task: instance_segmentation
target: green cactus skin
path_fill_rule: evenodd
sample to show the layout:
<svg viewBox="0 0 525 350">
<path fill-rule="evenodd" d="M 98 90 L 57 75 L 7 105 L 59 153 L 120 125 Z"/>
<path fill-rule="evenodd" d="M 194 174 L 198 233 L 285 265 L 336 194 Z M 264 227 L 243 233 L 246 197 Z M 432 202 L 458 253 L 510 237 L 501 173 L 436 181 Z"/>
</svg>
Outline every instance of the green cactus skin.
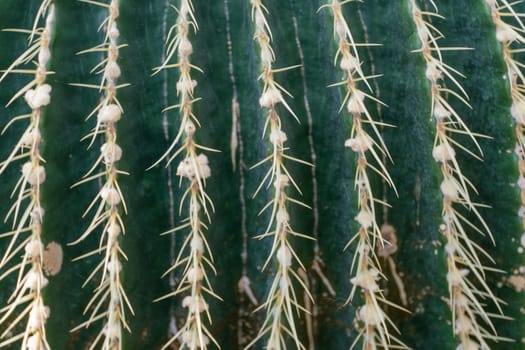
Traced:
<svg viewBox="0 0 525 350">
<path fill-rule="evenodd" d="M 213 322 L 211 329 L 223 349 L 237 349 L 253 340 L 264 319 L 264 311 L 252 312 L 255 308 L 236 288 L 242 273 L 241 196 L 245 201 L 247 248 L 246 272 L 258 302 L 262 302 L 272 282 L 272 265 L 260 272 L 271 247 L 271 241 L 252 238 L 264 232 L 270 213 L 258 214 L 271 195 L 266 191 L 251 199 L 267 168 L 248 169 L 266 156 L 269 148 L 262 134 L 265 122 L 258 102 L 262 87 L 257 80 L 260 67 L 248 0 L 228 0 L 229 23 L 226 18 L 223 1 L 193 0 L 200 31 L 191 37 L 194 48 L 192 61 L 205 72 L 197 75 L 197 95 L 203 99 L 194 106 L 203 126 L 197 134 L 202 143 L 222 153 L 208 153 L 212 172 L 206 188 L 216 207 L 207 235 L 214 254 L 217 277 L 210 273 L 211 283 L 224 302 L 209 299 Z M 434 123 L 430 118 L 430 92 L 421 55 L 412 51 L 420 47 L 407 1 L 369 0 L 344 4 L 344 14 L 358 43 L 366 41 L 383 45 L 360 50 L 365 74 L 383 74 L 373 81 L 375 91 L 387 106 L 380 109 L 381 120 L 396 127 L 384 129 L 384 137 L 394 162 L 386 164 L 400 195 L 387 191 L 389 223 L 396 228 L 399 248 L 393 257 L 406 289 L 409 314 L 389 307 L 385 310 L 401 332 L 396 336 L 413 349 L 455 349 L 458 343 L 451 328 L 443 237 L 438 233 L 441 222 L 440 169 L 432 157 Z M 182 243 L 182 234 L 158 235 L 180 223 L 178 209 L 181 193 L 176 174 L 177 160 L 171 166 L 171 179 L 164 164 L 146 171 L 164 152 L 178 129 L 179 116 L 176 109 L 163 114 L 162 109 L 176 101 L 177 70 L 151 76 L 153 68 L 161 64 L 164 46 L 163 20 L 173 24 L 176 14 L 165 1 L 122 0 L 119 21 L 122 42 L 130 45 L 120 51 L 121 81 L 133 84 L 118 91 L 125 113 L 118 125 L 119 143 L 124 151 L 120 167 L 131 174 L 118 179 L 129 208 L 124 220 L 127 231 L 121 242 L 129 260 L 123 263 L 123 284 L 136 313 L 128 316 L 132 333 L 124 332 L 124 349 L 160 349 L 169 337 L 170 316 L 180 323 L 185 313 L 178 298 L 152 302 L 170 291 L 169 278 L 161 278 Z M 337 293 L 334 298 L 314 271 L 307 271 L 316 305 L 314 344 L 310 343 L 303 316 L 299 324 L 301 341 L 309 349 L 349 349 L 356 336 L 354 321 L 357 305 L 343 306 L 351 288 L 349 271 L 354 251 L 342 249 L 356 231 L 357 199 L 354 190 L 355 155 L 343 146 L 350 133 L 346 109 L 337 114 L 344 95 L 340 88 L 326 88 L 340 79 L 340 71 L 333 63 L 335 48 L 330 11 L 318 11 L 324 0 L 266 0 L 278 68 L 301 64 L 293 18 L 298 23 L 298 36 L 304 56 L 305 81 L 299 69 L 279 73 L 279 83 L 295 97 L 286 100 L 302 121 L 300 125 L 284 112 L 282 117 L 293 156 L 311 163 L 307 114 L 304 101 L 305 87 L 313 121 L 311 135 L 315 152 L 318 199 L 318 242 L 324 273 Z M 86 319 L 81 314 L 97 281 L 81 286 L 101 257 L 70 261 L 99 244 L 95 235 L 78 245 L 69 246 L 90 222 L 81 215 L 98 189 L 96 182 L 70 189 L 94 162 L 100 143 L 89 152 L 80 140 L 95 124 L 84 119 L 98 101 L 99 92 L 67 85 L 71 83 L 99 83 L 99 77 L 88 72 L 101 57 L 75 54 L 100 42 L 101 34 L 96 31 L 105 9 L 72 0 L 55 0 L 56 21 L 50 70 L 57 73 L 47 78 L 53 88 L 51 104 L 44 110 L 42 152 L 47 164 L 42 202 L 46 212 L 43 240 L 60 242 L 65 252 L 62 270 L 43 291 L 52 312 L 45 329 L 52 349 L 86 349 L 99 330 L 98 325 L 72 333 L 68 332 Z M 502 311 L 514 320 L 493 319 L 498 335 L 516 340 L 512 343 L 489 343 L 492 349 L 523 349 L 523 293 L 506 281 L 524 262 L 519 250 L 521 233 L 519 189 L 515 186 L 518 172 L 506 69 L 487 4 L 482 0 L 463 1 L 435 0 L 444 19 L 434 23 L 445 33 L 440 45 L 470 47 L 475 50 L 444 52 L 445 61 L 467 76 L 462 82 L 474 109 L 456 106 L 470 130 L 493 137 L 479 140 L 485 157 L 482 163 L 458 151 L 463 170 L 479 191 L 474 201 L 491 206 L 480 210 L 495 238 L 495 247 L 486 236 L 470 235 L 495 258 L 495 266 L 482 257 L 485 265 L 505 271 L 506 275 L 487 271 L 487 282 L 497 297 L 507 302 Z M 0 4 L 0 28 L 30 28 L 40 1 L 3 0 Z M 234 172 L 230 156 L 233 88 L 228 65 L 227 24 L 230 28 L 232 53 L 242 135 L 243 158 L 236 154 L 237 166 Z M 0 69 L 6 68 L 26 47 L 26 36 L 0 31 Z M 8 199 L 21 171 L 17 163 L 0 176 L 0 215 L 5 215 L 12 202 Z M 304 194 L 298 198 L 311 206 L 313 197 L 311 168 L 293 163 L 290 170 Z M 313 236 L 314 211 L 290 205 L 294 230 Z M 3 106 L 26 81 L 26 75 L 10 75 L 0 85 L 0 102 Z M 313 264 L 314 242 L 295 238 L 292 242 L 307 269 Z M 22 130 L 21 123 L 0 137 L 0 159 L 5 159 Z M 21 99 L 8 108 L 0 108 L 0 126 L 28 108 Z M 384 272 L 389 281 L 383 285 L 389 300 L 400 305 L 399 291 L 385 263 Z M 4 306 L 15 280 L 0 281 L 0 300 Z M 383 197 L 381 180 L 375 178 L 375 191 Z M 167 117 L 169 138 L 165 137 L 163 118 Z M 524 4 L 516 4 L 514 9 L 525 12 Z M 239 324 L 239 308 L 245 313 Z M 253 348 L 263 349 L 263 340 Z M 241 323 L 243 339 L 238 338 Z M 241 174 L 245 185 L 241 193 Z M 368 105 L 375 112 L 376 104 Z"/>
</svg>

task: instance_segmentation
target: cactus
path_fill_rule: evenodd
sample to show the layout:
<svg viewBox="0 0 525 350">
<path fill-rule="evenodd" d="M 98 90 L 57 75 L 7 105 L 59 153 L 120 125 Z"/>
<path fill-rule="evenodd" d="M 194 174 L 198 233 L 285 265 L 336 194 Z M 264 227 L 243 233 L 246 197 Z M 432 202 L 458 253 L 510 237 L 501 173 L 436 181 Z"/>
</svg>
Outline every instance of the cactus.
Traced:
<svg viewBox="0 0 525 350">
<path fill-rule="evenodd" d="M 525 270 L 522 263 L 525 246 L 525 189 L 524 94 L 525 4 L 503 0 L 361 0 L 214 0 L 82 0 L 2 0 L 0 8 L 0 103 L 0 127 L 0 216 L 5 217 L 0 226 L 0 348 L 19 349 L 399 349 L 522 349 L 523 345 Z"/>
</svg>

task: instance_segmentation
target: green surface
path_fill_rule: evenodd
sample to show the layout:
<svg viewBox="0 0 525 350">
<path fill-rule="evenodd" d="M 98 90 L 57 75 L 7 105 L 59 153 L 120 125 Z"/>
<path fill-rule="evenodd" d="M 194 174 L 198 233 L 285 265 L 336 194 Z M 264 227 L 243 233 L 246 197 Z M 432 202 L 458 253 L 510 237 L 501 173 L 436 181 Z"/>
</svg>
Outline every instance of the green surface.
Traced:
<svg viewBox="0 0 525 350">
<path fill-rule="evenodd" d="M 430 93 L 422 57 L 412 51 L 420 46 L 406 1 L 367 0 L 362 3 L 352 2 L 343 8 L 358 43 L 367 35 L 367 41 L 383 45 L 361 51 L 366 73 L 383 74 L 372 86 L 388 106 L 380 111 L 381 119 L 397 127 L 385 129 L 384 136 L 394 162 L 387 165 L 399 192 L 398 198 L 390 189 L 386 194 L 390 204 L 389 221 L 398 229 L 399 249 L 394 257 L 406 288 L 411 314 L 387 310 L 401 331 L 401 339 L 414 349 L 455 349 L 458 344 L 451 331 L 443 243 L 438 231 L 441 216 L 440 171 L 431 156 L 435 128 L 430 118 Z M 256 215 L 269 198 L 266 192 L 252 198 L 266 168 L 248 169 L 268 154 L 267 142 L 262 137 L 264 121 L 258 102 L 260 92 L 258 50 L 254 42 L 249 0 L 228 0 L 230 22 L 226 18 L 223 1 L 194 1 L 199 30 L 192 38 L 194 46 L 193 62 L 205 72 L 196 74 L 196 95 L 203 98 L 195 110 L 203 126 L 198 132 L 199 142 L 222 152 L 208 154 L 213 175 L 206 186 L 217 207 L 208 234 L 219 274 L 210 281 L 225 302 L 211 301 L 212 331 L 224 349 L 237 349 L 240 297 L 236 286 L 241 274 L 242 238 L 240 196 L 245 196 L 248 240 L 247 272 L 258 300 L 263 301 L 272 280 L 272 264 L 261 274 L 271 241 L 251 239 L 264 231 L 268 215 Z M 133 84 L 118 93 L 126 114 L 118 124 L 118 137 L 125 154 L 118 166 L 132 174 L 119 180 L 130 211 L 124 218 L 127 231 L 121 242 L 130 260 L 123 267 L 123 283 L 136 313 L 131 319 L 132 334 L 125 334 L 125 349 L 158 349 L 168 338 L 169 320 L 172 313 L 179 321 L 185 316 L 178 300 L 151 302 L 170 290 L 168 278 L 161 279 L 183 237 L 158 236 L 178 221 L 178 178 L 174 176 L 177 162 L 172 164 L 174 211 L 170 211 L 169 174 L 164 165 L 145 171 L 165 150 L 178 126 L 178 115 L 173 110 L 163 116 L 161 109 L 176 101 L 175 86 L 178 74 L 175 70 L 151 76 L 152 68 L 162 63 L 164 17 L 170 27 L 176 15 L 165 0 L 122 0 L 119 21 L 122 42 L 130 45 L 121 51 L 120 62 L 123 73 L 119 81 Z M 315 150 L 319 221 L 318 240 L 325 273 L 338 294 L 332 298 L 315 273 L 309 272 L 317 305 L 315 349 L 339 350 L 349 348 L 356 335 L 353 323 L 355 308 L 343 305 L 351 288 L 349 272 L 354 248 L 342 249 L 355 232 L 356 198 L 353 190 L 354 162 L 352 151 L 342 147 L 351 130 L 346 113 L 337 114 L 344 92 L 326 86 L 339 80 L 340 72 L 332 65 L 335 48 L 330 11 L 316 12 L 323 1 L 305 0 L 266 0 L 277 59 L 276 68 L 304 63 L 304 80 L 300 68 L 278 74 L 275 79 L 296 98 L 287 100 L 302 122 L 298 125 L 284 109 L 281 114 L 288 137 L 289 154 L 311 162 L 311 146 Z M 44 296 L 52 311 L 46 329 L 52 349 L 85 349 L 99 330 L 99 324 L 73 334 L 68 331 L 86 319 L 81 315 L 96 282 L 81 289 L 81 284 L 101 257 L 72 262 L 73 258 L 94 248 L 98 241 L 96 235 L 74 247 L 66 246 L 83 232 L 91 217 L 80 218 L 97 190 L 97 183 L 69 189 L 95 161 L 100 143 L 86 151 L 87 143 L 78 141 L 92 128 L 94 120 L 83 121 L 98 101 L 98 92 L 67 85 L 74 82 L 97 83 L 99 77 L 88 73 L 100 57 L 95 54 L 78 56 L 74 53 L 100 43 L 102 34 L 96 31 L 104 15 L 101 8 L 71 0 L 56 0 L 57 16 L 50 69 L 57 73 L 48 79 L 53 88 L 51 105 L 46 109 L 43 125 L 43 155 L 46 160 L 47 179 L 43 188 L 43 205 L 46 210 L 43 240 L 62 243 L 65 255 L 62 272 L 51 279 Z M 484 1 L 438 0 L 439 12 L 448 19 L 434 22 L 446 34 L 440 45 L 474 47 L 473 51 L 446 52 L 444 60 L 468 76 L 462 83 L 471 98 L 472 110 L 457 106 L 471 130 L 494 137 L 481 142 L 486 161 L 480 162 L 460 154 L 465 172 L 481 193 L 475 199 L 493 208 L 481 210 L 497 241 L 495 249 L 485 237 L 472 236 L 494 256 L 497 267 L 508 272 L 521 266 L 524 257 L 517 252 L 521 233 L 518 219 L 519 193 L 512 185 L 517 178 L 512 125 L 509 113 L 510 100 L 500 48 Z M 490 285 L 507 304 L 503 311 L 515 321 L 495 320 L 501 335 L 519 340 L 512 344 L 490 344 L 495 349 L 522 349 L 524 296 L 505 285 L 501 274 L 488 273 Z M 234 73 L 238 95 L 244 157 L 236 162 L 245 166 L 233 172 L 230 157 L 233 87 L 228 67 L 227 24 L 231 29 Z M 31 26 L 38 1 L 3 0 L 0 4 L 0 28 Z M 0 70 L 25 49 L 25 35 L 0 32 Z M 300 164 L 289 167 L 304 193 L 292 195 L 311 205 L 313 196 L 311 169 Z M 9 195 L 18 175 L 20 165 L 14 165 L 0 177 L 0 216 L 10 207 Z M 247 339 L 254 338 L 265 312 L 250 313 L 255 308 L 244 299 L 242 332 Z M 293 225 L 297 231 L 313 235 L 314 211 L 291 206 Z M 13 75 L 0 84 L 0 102 L 3 106 L 28 77 Z M 15 127 L 0 138 L 0 154 L 3 160 L 22 130 Z M 314 245 L 311 241 L 293 240 L 305 265 L 311 266 Z M 0 108 L 0 126 L 28 107 L 20 100 L 8 109 Z M 400 303 L 396 286 L 392 283 L 383 285 L 390 300 Z M 311 108 L 313 145 L 309 145 L 309 131 L 305 95 Z M 0 284 L 0 299 L 4 305 L 12 280 Z M 301 63 L 293 18 L 298 22 L 298 37 L 305 60 Z M 376 180 L 378 196 L 384 195 L 380 182 Z M 244 192 L 240 193 L 241 172 L 245 182 Z M 305 340 L 303 317 L 299 324 Z"/>
</svg>

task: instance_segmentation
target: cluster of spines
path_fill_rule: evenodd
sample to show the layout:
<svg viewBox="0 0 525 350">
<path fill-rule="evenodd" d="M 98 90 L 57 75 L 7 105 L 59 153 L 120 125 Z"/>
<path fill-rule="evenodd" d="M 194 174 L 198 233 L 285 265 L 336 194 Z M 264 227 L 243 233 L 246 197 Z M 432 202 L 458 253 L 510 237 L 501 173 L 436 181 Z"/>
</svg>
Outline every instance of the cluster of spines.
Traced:
<svg viewBox="0 0 525 350">
<path fill-rule="evenodd" d="M 193 111 L 193 104 L 200 99 L 194 97 L 194 89 L 198 83 L 190 76 L 193 69 L 200 70 L 189 61 L 194 49 L 190 39 L 191 30 L 198 31 L 198 26 L 194 13 L 194 8 L 191 0 L 181 0 L 179 8 L 177 21 L 171 28 L 167 39 L 166 58 L 162 65 L 156 69 L 157 72 L 163 69 L 178 68 L 180 73 L 176 88 L 179 99 L 179 103 L 165 109 L 178 109 L 181 116 L 179 131 L 168 149 L 154 165 L 166 159 L 168 166 L 179 154 L 184 153 L 184 157 L 177 167 L 177 174 L 182 182 L 184 177 L 187 181 L 187 187 L 182 196 L 179 208 L 179 216 L 183 210 L 188 210 L 188 215 L 181 225 L 166 232 L 171 233 L 189 228 L 174 264 L 166 271 L 165 275 L 182 266 L 182 277 L 176 289 L 157 300 L 188 293 L 182 300 L 182 306 L 187 309 L 185 322 L 175 335 L 161 349 L 165 349 L 178 339 L 182 349 L 207 349 L 211 340 L 218 348 L 219 346 L 205 323 L 213 323 L 206 299 L 206 295 L 221 299 L 213 290 L 207 272 L 210 268 L 216 274 L 212 254 L 204 233 L 208 228 L 202 217 L 204 215 L 210 223 L 210 211 L 214 210 L 212 201 L 205 191 L 206 181 L 211 175 L 211 170 L 206 154 L 197 152 L 200 150 L 214 151 L 197 143 L 194 138 L 197 126 L 202 126 Z M 179 60 L 175 63 L 170 63 L 177 52 Z M 181 145 L 174 153 L 173 150 L 185 135 Z M 205 312 L 207 321 L 202 317 Z"/>
<path fill-rule="evenodd" d="M 13 191 L 13 195 L 16 199 L 6 216 L 6 221 L 11 217 L 13 221 L 13 231 L 1 234 L 0 237 L 10 237 L 10 242 L 0 262 L 0 270 L 12 264 L 14 259 L 22 254 L 22 261 L 8 268 L 0 277 L 0 281 L 13 274 L 18 274 L 15 289 L 8 301 L 8 305 L 0 310 L 0 324 L 5 326 L 0 338 L 8 338 L 0 343 L 0 348 L 8 346 L 22 339 L 20 348 L 30 350 L 46 350 L 51 349 L 46 339 L 45 324 L 49 316 L 50 310 L 44 303 L 42 290 L 49 282 L 43 273 L 48 272 L 45 265 L 45 252 L 42 240 L 42 226 L 44 211 L 40 202 L 41 186 L 46 178 L 40 148 L 41 139 L 40 126 L 42 115 L 42 108 L 50 104 L 51 86 L 46 83 L 46 76 L 52 73 L 46 69 L 51 57 L 50 44 L 54 20 L 54 6 L 50 0 L 41 2 L 32 30 L 15 29 L 9 30 L 29 34 L 29 48 L 13 62 L 0 78 L 1 82 L 9 73 L 34 74 L 33 80 L 17 92 L 8 104 L 23 96 L 32 113 L 13 117 L 6 126 L 4 131 L 16 121 L 29 119 L 29 124 L 7 159 L 0 164 L 0 174 L 4 172 L 9 165 L 18 160 L 26 160 L 22 167 L 22 174 Z M 15 67 L 32 62 L 37 66 L 33 69 L 19 69 Z M 13 334 L 27 317 L 25 329 L 21 334 Z M 45 27 L 38 27 L 41 17 L 45 19 Z M 14 313 L 20 306 L 26 305 L 21 312 Z"/>
<path fill-rule="evenodd" d="M 363 72 L 358 50 L 358 46 L 371 46 L 371 43 L 357 44 L 354 40 L 350 28 L 343 15 L 342 6 L 350 1 L 331 0 L 331 3 L 321 6 L 331 9 L 334 20 L 334 32 L 338 47 L 335 60 L 343 73 L 342 81 L 331 86 L 344 86 L 345 96 L 341 111 L 345 106 L 352 119 L 351 137 L 345 141 L 345 146 L 351 149 L 357 156 L 355 187 L 358 192 L 358 213 L 355 219 L 359 226 L 359 230 L 350 241 L 347 246 L 356 241 L 357 245 L 351 269 L 353 286 L 347 302 L 352 302 L 358 287 L 362 290 L 364 304 L 357 309 L 356 318 L 359 325 L 359 334 L 352 347 L 362 339 L 362 349 L 391 348 L 406 348 L 406 346 L 390 332 L 389 327 L 393 328 L 399 333 L 383 310 L 382 305 L 395 305 L 386 300 L 378 284 L 381 275 L 380 266 L 376 254 L 376 249 L 389 244 L 382 235 L 376 216 L 375 202 L 385 204 L 374 194 L 368 173 L 377 173 L 389 186 L 395 187 L 382 159 L 390 157 L 378 126 L 385 125 L 373 119 L 366 106 L 365 99 L 367 98 L 377 103 L 382 103 L 377 99 L 359 88 L 363 84 L 371 90 L 368 80 L 378 76 L 366 76 Z M 366 129 L 371 129 L 371 134 Z"/>
<path fill-rule="evenodd" d="M 304 203 L 288 195 L 290 184 L 301 194 L 300 190 L 284 164 L 286 160 L 309 164 L 284 153 L 288 148 L 283 145 L 287 140 L 287 135 L 282 129 L 281 120 L 277 110 L 277 105 L 282 104 L 298 122 L 298 119 L 283 97 L 283 93 L 290 95 L 286 90 L 275 81 L 273 74 L 294 67 L 279 69 L 274 69 L 272 65 L 275 60 L 275 56 L 271 43 L 271 31 L 265 15 L 268 11 L 260 0 L 251 0 L 252 10 L 252 20 L 255 26 L 255 39 L 259 46 L 262 69 L 260 77 L 264 83 L 262 92 L 259 102 L 266 115 L 264 134 L 269 130 L 269 141 L 273 152 L 253 167 L 270 163 L 270 167 L 260 184 L 254 196 L 265 186 L 269 188 L 273 187 L 272 199 L 267 203 L 261 211 L 271 210 L 270 220 L 264 233 L 256 238 L 272 237 L 273 241 L 270 253 L 264 265 L 263 270 L 275 257 L 277 265 L 277 270 L 265 301 L 258 309 L 266 308 L 266 316 L 262 327 L 256 337 L 247 347 L 251 347 L 260 339 L 267 335 L 266 345 L 267 349 L 286 349 L 286 336 L 290 336 L 298 349 L 305 349 L 299 338 L 297 326 L 294 314 L 299 314 L 305 311 L 298 302 L 293 285 L 295 280 L 301 284 L 311 300 L 311 297 L 305 285 L 297 274 L 292 268 L 293 260 L 297 260 L 302 269 L 306 270 L 292 247 L 289 239 L 291 235 L 306 238 L 311 238 L 293 230 L 290 224 L 290 218 L 287 206 L 292 203 L 307 207 Z"/>
<path fill-rule="evenodd" d="M 519 176 L 517 182 L 518 187 L 521 193 L 521 206 L 518 213 L 522 220 L 522 227 L 525 232 L 525 77 L 523 71 L 523 63 L 518 60 L 517 55 L 525 51 L 525 26 L 521 18 L 525 15 L 516 11 L 513 6 L 521 2 L 516 2 L 510 3 L 505 0 L 487 0 L 496 29 L 496 39 L 501 43 L 502 47 L 504 61 L 507 67 L 507 77 L 511 94 L 512 104 L 510 111 L 515 123 L 515 135 L 516 139 L 515 152 L 518 158 L 518 164 Z M 520 244 L 521 248 L 525 247 L 525 233 L 521 235 Z M 508 17 L 514 18 L 514 23 L 508 22 Z"/>
<path fill-rule="evenodd" d="M 118 63 L 119 49 L 118 40 L 120 35 L 117 23 L 119 12 L 119 0 L 113 0 L 109 3 L 104 3 L 84 0 L 84 2 L 107 8 L 108 14 L 102 24 L 105 30 L 103 43 L 81 53 L 102 52 L 107 56 L 92 70 L 102 75 L 101 85 L 78 84 L 74 85 L 97 89 L 104 92 L 101 101 L 90 114 L 88 118 L 96 114 L 97 119 L 95 128 L 85 137 L 91 139 L 90 148 L 98 135 L 104 135 L 105 141 L 100 148 L 100 154 L 91 168 L 75 186 L 99 179 L 104 182 L 97 194 L 85 212 L 84 216 L 96 207 L 95 213 L 88 227 L 78 239 L 70 244 L 77 244 L 84 240 L 94 232 L 102 228 L 98 248 L 77 258 L 77 260 L 102 253 L 104 257 L 85 281 L 84 286 L 100 271 L 101 279 L 91 299 L 85 308 L 84 313 L 90 313 L 88 320 L 74 328 L 73 331 L 86 327 L 99 320 L 105 320 L 105 324 L 89 348 L 93 349 L 100 343 L 103 350 L 114 350 L 122 348 L 122 331 L 123 327 L 130 331 L 126 318 L 126 305 L 132 314 L 134 313 L 121 283 L 120 272 L 122 268 L 120 257 L 127 258 L 119 244 L 120 235 L 126 232 L 120 211 L 126 212 L 125 202 L 118 183 L 118 176 L 126 173 L 118 168 L 117 164 L 122 156 L 122 149 L 117 143 L 117 133 L 116 124 L 122 117 L 123 109 L 117 98 L 117 90 L 124 85 L 115 84 L 122 73 Z"/>
<path fill-rule="evenodd" d="M 474 185 L 463 174 L 456 156 L 456 150 L 459 149 L 480 160 L 480 157 L 454 139 L 454 135 L 467 135 L 481 153 L 476 137 L 482 136 L 470 131 L 449 100 L 450 96 L 457 98 L 460 102 L 469 107 L 468 96 L 455 76 L 464 76 L 443 61 L 442 52 L 446 50 L 462 50 L 466 48 L 442 48 L 437 41 L 445 36 L 431 22 L 432 18 L 444 19 L 438 12 L 436 5 L 431 1 L 435 11 L 423 11 L 417 5 L 415 0 L 411 0 L 413 18 L 422 46 L 417 52 L 421 53 L 426 63 L 426 77 L 431 86 L 432 109 L 431 113 L 434 119 L 436 133 L 432 156 L 439 163 L 443 179 L 440 185 L 440 190 L 443 196 L 442 205 L 442 222 L 440 229 L 446 240 L 445 250 L 448 270 L 447 277 L 452 315 L 453 332 L 459 338 L 460 344 L 457 348 L 463 350 L 490 349 L 487 340 L 500 340 L 492 323 L 493 317 L 502 317 L 500 303 L 485 282 L 485 271 L 490 268 L 483 265 L 478 256 L 479 252 L 490 259 L 489 255 L 467 233 L 468 228 L 493 240 L 489 229 L 477 209 L 481 205 L 472 201 L 469 191 L 475 191 Z M 493 301 L 501 315 L 491 314 L 484 309 L 486 299 Z M 479 224 L 472 222 L 459 211 L 461 207 L 475 216 Z M 456 87 L 459 93 L 446 86 L 447 81 Z M 474 277 L 469 280 L 469 275 Z"/>
</svg>

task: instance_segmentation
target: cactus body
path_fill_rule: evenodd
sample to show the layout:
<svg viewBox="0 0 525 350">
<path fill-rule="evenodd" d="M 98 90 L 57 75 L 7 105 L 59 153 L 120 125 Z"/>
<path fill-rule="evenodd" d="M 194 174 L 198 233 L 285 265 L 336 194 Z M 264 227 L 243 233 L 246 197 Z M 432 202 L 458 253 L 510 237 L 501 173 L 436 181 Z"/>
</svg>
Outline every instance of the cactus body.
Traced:
<svg viewBox="0 0 525 350">
<path fill-rule="evenodd" d="M 284 162 L 302 195 L 290 184 L 287 194 L 311 208 L 287 202 L 292 230 L 315 240 L 290 235 L 290 245 L 297 256 L 290 259 L 297 302 L 312 314 L 293 311 L 298 340 L 307 349 L 349 349 L 363 330 L 363 293 L 358 290 L 350 303 L 345 303 L 352 290 L 352 267 L 357 245 L 347 243 L 359 230 L 359 198 L 355 182 L 358 157 L 345 143 L 351 136 L 352 117 L 348 110 L 345 86 L 327 87 L 343 79 L 340 61 L 334 65 L 338 44 L 332 11 L 318 8 L 333 1 L 264 0 L 276 59 L 272 68 L 298 67 L 275 73 L 275 80 L 295 98 L 282 97 L 299 119 L 299 124 L 282 104 L 277 107 L 286 135 L 285 154 L 313 165 L 288 160 Z M 382 274 L 377 282 L 386 300 L 407 309 L 408 313 L 386 303 L 381 308 L 394 324 L 387 325 L 391 335 L 413 349 L 456 349 L 461 340 L 452 328 L 445 236 L 439 232 L 443 221 L 442 165 L 433 158 L 436 123 L 432 116 L 432 91 L 412 10 L 412 1 L 366 0 L 346 3 L 340 7 L 356 43 L 380 44 L 376 46 L 357 46 L 364 76 L 381 75 L 368 80 L 372 93 L 363 81 L 357 82 L 361 90 L 386 104 L 366 98 L 364 103 L 377 124 L 392 159 L 383 158 L 397 193 L 372 171 L 369 179 L 376 199 L 375 212 L 376 225 L 388 224 L 398 241 L 389 254 L 379 240 L 373 245 Z M 212 322 L 205 325 L 223 349 L 242 349 L 256 339 L 266 322 L 265 306 L 255 311 L 265 301 L 285 253 L 277 250 L 266 267 L 262 269 L 273 248 L 272 237 L 254 238 L 265 233 L 273 214 L 271 207 L 259 213 L 274 196 L 275 185 L 265 183 L 253 198 L 270 165 L 253 166 L 273 152 L 269 126 L 264 134 L 267 112 L 260 98 L 266 89 L 259 77 L 264 64 L 252 19 L 252 3 L 247 0 L 192 1 L 199 30 L 188 33 L 192 46 L 191 62 L 203 71 L 192 70 L 192 79 L 196 79 L 194 111 L 201 123 L 194 136 L 197 143 L 221 152 L 206 152 L 212 176 L 206 180 L 206 192 L 215 204 L 205 235 L 213 253 L 215 273 L 210 268 L 206 274 L 217 298 L 206 299 Z M 132 333 L 122 329 L 122 349 L 161 349 L 187 321 L 182 295 L 156 302 L 152 301 L 177 289 L 183 275 L 179 269 L 160 277 L 174 263 L 185 239 L 184 229 L 161 237 L 160 233 L 184 224 L 189 202 L 182 199 L 187 184 L 176 175 L 184 153 L 147 171 L 166 151 L 176 137 L 181 121 L 179 109 L 162 110 L 179 102 L 177 94 L 178 68 L 152 72 L 166 60 L 166 35 L 178 16 L 167 1 L 121 0 L 118 19 L 119 43 L 128 45 L 119 50 L 120 82 L 132 84 L 117 91 L 124 112 L 116 127 L 122 154 L 118 167 L 130 174 L 118 178 L 128 213 L 121 212 L 126 231 L 119 241 L 128 259 L 122 258 L 120 278 L 136 315 L 125 315 Z M 96 125 L 96 116 L 84 120 L 100 101 L 101 92 L 70 84 L 100 84 L 100 78 L 89 71 L 104 58 L 103 53 L 75 55 L 104 41 L 104 30 L 96 31 L 108 9 L 85 2 L 54 0 L 55 20 L 47 82 L 52 86 L 51 103 L 43 109 L 40 150 L 45 161 L 46 179 L 41 188 L 41 202 L 46 212 L 42 230 L 43 243 L 58 242 L 65 252 L 62 267 L 43 290 L 44 302 L 52 310 L 44 328 L 51 349 L 88 348 L 102 328 L 102 322 L 69 333 L 87 319 L 83 312 L 100 280 L 95 277 L 82 289 L 82 284 L 104 256 L 97 254 L 76 262 L 71 260 L 98 247 L 100 232 L 71 247 L 90 224 L 90 218 L 81 216 L 102 185 L 94 181 L 72 189 L 97 159 L 103 138 L 86 151 L 89 142 L 79 141 Z M 479 192 L 469 191 L 473 201 L 490 207 L 476 207 L 493 234 L 495 243 L 466 224 L 470 239 L 489 253 L 495 263 L 479 252 L 487 286 L 501 302 L 504 316 L 490 319 L 499 337 L 514 340 L 486 341 L 491 349 L 522 349 L 525 279 L 520 212 L 519 166 L 511 94 L 501 38 L 486 1 L 434 0 L 443 18 L 433 17 L 431 24 L 441 31 L 440 47 L 462 47 L 470 50 L 442 51 L 443 61 L 466 76 L 458 79 L 470 98 L 471 109 L 448 94 L 452 105 L 472 132 L 489 136 L 477 138 L 483 154 L 481 162 L 456 146 L 456 158 L 464 174 Z M 0 28 L 32 28 L 41 0 L 5 0 L 0 3 Z M 0 69 L 6 69 L 27 47 L 27 33 L 0 32 Z M 6 215 L 12 204 L 11 193 L 21 174 L 22 163 L 14 163 L 0 175 L 0 215 Z M 4 106 L 29 80 L 26 74 L 10 74 L 0 82 L 0 101 Z M 18 121 L 0 137 L 0 162 L 8 157 L 26 127 Z M 0 127 L 6 125 L 12 117 L 29 112 L 23 97 L 0 111 Z M 16 283 L 16 274 L 0 280 L 0 301 L 6 306 Z M 458 134 L 453 137 L 469 151 L 480 155 L 468 135 Z M 499 314 L 495 304 L 480 296 L 487 313 Z M 288 349 L 299 347 L 291 334 L 283 334 Z M 435 11 L 430 0 L 416 2 L 423 11 Z M 262 335 L 252 348 L 263 349 L 270 333 Z M 9 238 L 0 238 L 0 256 L 8 248 Z M 460 212 L 474 222 L 477 216 L 469 209 Z M 511 5 L 517 14 L 525 11 L 523 3 Z M 0 232 L 10 231 L 12 222 L 8 220 Z M 515 61 L 522 62 L 522 52 L 515 53 Z M 11 319 L 0 324 L 2 334 Z M 472 278 L 474 288 L 486 291 Z M 19 341 L 7 346 L 20 349 Z M 512 18 L 501 17 L 519 27 Z M 299 259 L 307 272 L 300 272 Z"/>
</svg>

